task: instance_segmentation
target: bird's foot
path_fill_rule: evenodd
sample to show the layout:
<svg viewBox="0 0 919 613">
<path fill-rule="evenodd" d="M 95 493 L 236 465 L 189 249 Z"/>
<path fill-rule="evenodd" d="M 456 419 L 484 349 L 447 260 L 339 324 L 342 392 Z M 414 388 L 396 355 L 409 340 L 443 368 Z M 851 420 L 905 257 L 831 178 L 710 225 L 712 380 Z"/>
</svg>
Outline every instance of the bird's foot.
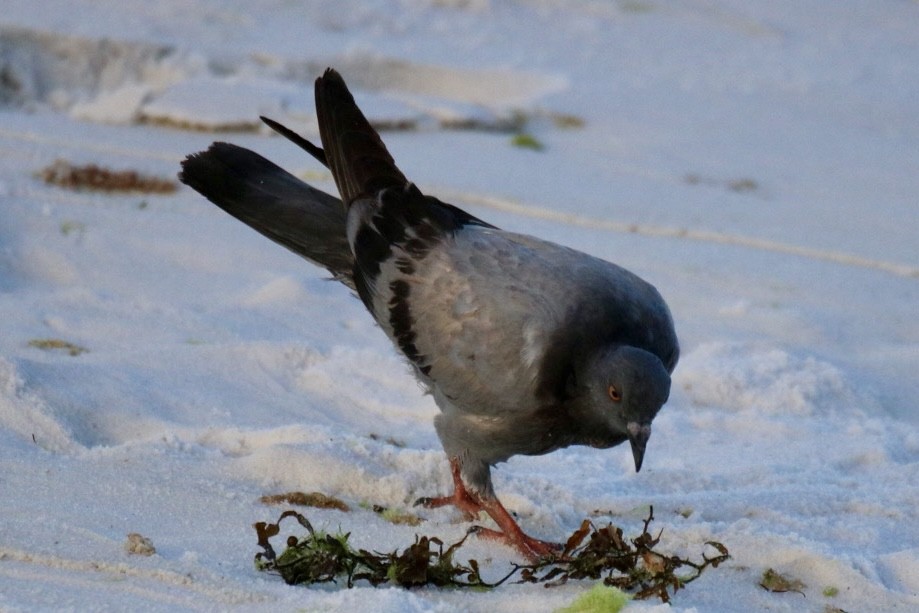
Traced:
<svg viewBox="0 0 919 613">
<path fill-rule="evenodd" d="M 553 560 L 559 558 L 563 550 L 563 545 L 534 538 L 529 536 L 522 532 L 510 533 L 500 531 L 479 526 L 475 526 L 469 531 L 480 538 L 497 541 L 513 548 L 517 551 L 532 564 L 547 560 Z"/>
<path fill-rule="evenodd" d="M 464 492 L 455 492 L 452 495 L 439 497 L 423 497 L 416 500 L 413 506 L 422 506 L 426 508 L 436 508 L 449 505 L 457 507 L 463 514 L 465 519 L 471 521 L 477 517 L 482 508 L 478 503 Z"/>
<path fill-rule="evenodd" d="M 467 491 L 460 475 L 460 469 L 458 461 L 454 459 L 450 461 L 451 467 L 451 471 L 454 483 L 454 492 L 452 495 L 437 497 L 423 497 L 416 500 L 413 506 L 422 506 L 426 508 L 435 508 L 450 505 L 457 507 L 464 515 L 467 520 L 474 520 L 483 509 L 482 504 Z"/>
<path fill-rule="evenodd" d="M 469 531 L 480 537 L 501 542 L 515 549 L 532 564 L 542 560 L 559 558 L 563 550 L 563 545 L 540 540 L 529 536 L 522 531 L 513 517 L 494 495 L 486 496 L 467 489 L 461 477 L 461 469 L 458 459 L 452 458 L 450 462 L 454 488 L 453 494 L 448 496 L 419 498 L 414 505 L 429 508 L 437 508 L 442 506 L 453 505 L 463 512 L 467 520 L 473 520 L 483 511 L 496 522 L 499 530 L 475 526 Z"/>
</svg>

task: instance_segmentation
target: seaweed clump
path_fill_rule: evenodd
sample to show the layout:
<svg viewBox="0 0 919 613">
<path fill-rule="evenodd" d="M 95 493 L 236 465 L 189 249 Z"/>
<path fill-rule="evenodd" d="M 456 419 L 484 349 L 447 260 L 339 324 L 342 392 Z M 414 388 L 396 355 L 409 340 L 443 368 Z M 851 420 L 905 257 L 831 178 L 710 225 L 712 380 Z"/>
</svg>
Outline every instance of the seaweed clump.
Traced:
<svg viewBox="0 0 919 613">
<path fill-rule="evenodd" d="M 169 179 L 145 175 L 133 170 L 113 170 L 93 164 L 85 165 L 76 165 L 60 159 L 39 171 L 38 175 L 45 183 L 72 190 L 92 190 L 106 192 L 136 192 L 150 194 L 169 194 L 177 191 L 177 184 Z"/>
<path fill-rule="evenodd" d="M 709 541 L 704 544 L 714 550 L 714 555 L 703 554 L 697 561 L 657 552 L 661 532 L 654 536 L 648 531 L 653 518 L 653 507 L 644 521 L 641 534 L 633 538 L 624 537 L 622 529 L 610 524 L 598 527 L 586 519 L 569 538 L 559 556 L 526 565 L 516 565 L 501 579 L 490 583 L 482 577 L 478 561 L 471 559 L 464 563 L 457 561 L 457 554 L 470 534 L 474 534 L 477 528 L 472 528 L 460 541 L 447 546 L 438 538 L 416 535 L 414 543 L 404 549 L 382 554 L 356 548 L 350 544 L 350 533 L 329 534 L 315 530 L 305 516 L 293 510 L 284 511 L 276 523 L 258 522 L 255 526 L 261 551 L 254 556 L 257 569 L 278 574 L 287 584 L 315 583 L 344 581 L 349 588 L 357 581 L 366 581 L 374 586 L 392 584 L 408 588 L 421 586 L 494 588 L 515 577 L 518 583 L 542 583 L 546 588 L 561 585 L 571 580 L 602 580 L 604 584 L 632 594 L 635 599 L 659 598 L 663 602 L 670 602 L 672 594 L 698 578 L 708 567 L 715 568 L 730 557 L 727 548 L 719 542 Z M 289 536 L 282 554 L 277 555 L 270 540 L 280 534 L 280 522 L 292 516 L 308 532 L 303 537 Z"/>
</svg>

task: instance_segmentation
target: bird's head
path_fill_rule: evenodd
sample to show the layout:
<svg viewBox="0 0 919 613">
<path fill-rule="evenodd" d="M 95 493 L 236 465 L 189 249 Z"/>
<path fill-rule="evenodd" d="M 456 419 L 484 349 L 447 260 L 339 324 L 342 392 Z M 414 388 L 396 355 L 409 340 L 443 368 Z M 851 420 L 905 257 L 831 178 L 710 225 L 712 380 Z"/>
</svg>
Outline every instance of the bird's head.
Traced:
<svg viewBox="0 0 919 613">
<path fill-rule="evenodd" d="M 630 443 L 637 473 L 640 469 L 651 430 L 651 422 L 669 396 L 671 381 L 669 373 L 660 359 L 650 352 L 631 346 L 619 345 L 603 349 L 589 359 L 579 380 L 583 400 L 590 415 L 591 426 L 605 430 L 604 436 L 612 445 L 627 439 Z"/>
</svg>

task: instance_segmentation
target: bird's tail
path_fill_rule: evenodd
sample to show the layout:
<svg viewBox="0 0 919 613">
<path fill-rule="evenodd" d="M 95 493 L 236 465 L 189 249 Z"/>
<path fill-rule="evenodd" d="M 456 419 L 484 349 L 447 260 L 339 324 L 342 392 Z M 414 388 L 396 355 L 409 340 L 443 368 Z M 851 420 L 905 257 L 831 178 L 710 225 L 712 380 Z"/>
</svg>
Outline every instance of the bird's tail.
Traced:
<svg viewBox="0 0 919 613">
<path fill-rule="evenodd" d="M 393 187 L 403 189 L 408 181 L 398 168 L 376 131 L 370 124 L 358 107 L 340 74 L 330 67 L 315 83 L 315 100 L 320 134 L 326 163 L 332 173 L 343 201 L 348 205 L 356 198 L 363 196 L 375 197 L 381 189 Z"/>
<path fill-rule="evenodd" d="M 190 155 L 183 161 L 179 179 L 225 211 L 269 238 L 308 260 L 329 270 L 333 276 L 353 289 L 353 257 L 346 237 L 346 211 L 340 200 L 308 185 L 256 153 L 228 143 L 215 142 L 208 150 Z"/>
</svg>

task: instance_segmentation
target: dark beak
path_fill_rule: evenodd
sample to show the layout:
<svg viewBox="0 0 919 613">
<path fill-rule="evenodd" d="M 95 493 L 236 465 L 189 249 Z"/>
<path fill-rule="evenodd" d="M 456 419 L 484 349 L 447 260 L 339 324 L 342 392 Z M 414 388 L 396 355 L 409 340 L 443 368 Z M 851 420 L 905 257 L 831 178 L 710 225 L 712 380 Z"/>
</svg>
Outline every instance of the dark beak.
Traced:
<svg viewBox="0 0 919 613">
<path fill-rule="evenodd" d="M 650 425 L 640 425 L 634 422 L 627 425 L 628 435 L 632 451 L 636 472 L 639 472 L 642 465 L 644 455 L 647 443 L 651 433 Z"/>
</svg>

